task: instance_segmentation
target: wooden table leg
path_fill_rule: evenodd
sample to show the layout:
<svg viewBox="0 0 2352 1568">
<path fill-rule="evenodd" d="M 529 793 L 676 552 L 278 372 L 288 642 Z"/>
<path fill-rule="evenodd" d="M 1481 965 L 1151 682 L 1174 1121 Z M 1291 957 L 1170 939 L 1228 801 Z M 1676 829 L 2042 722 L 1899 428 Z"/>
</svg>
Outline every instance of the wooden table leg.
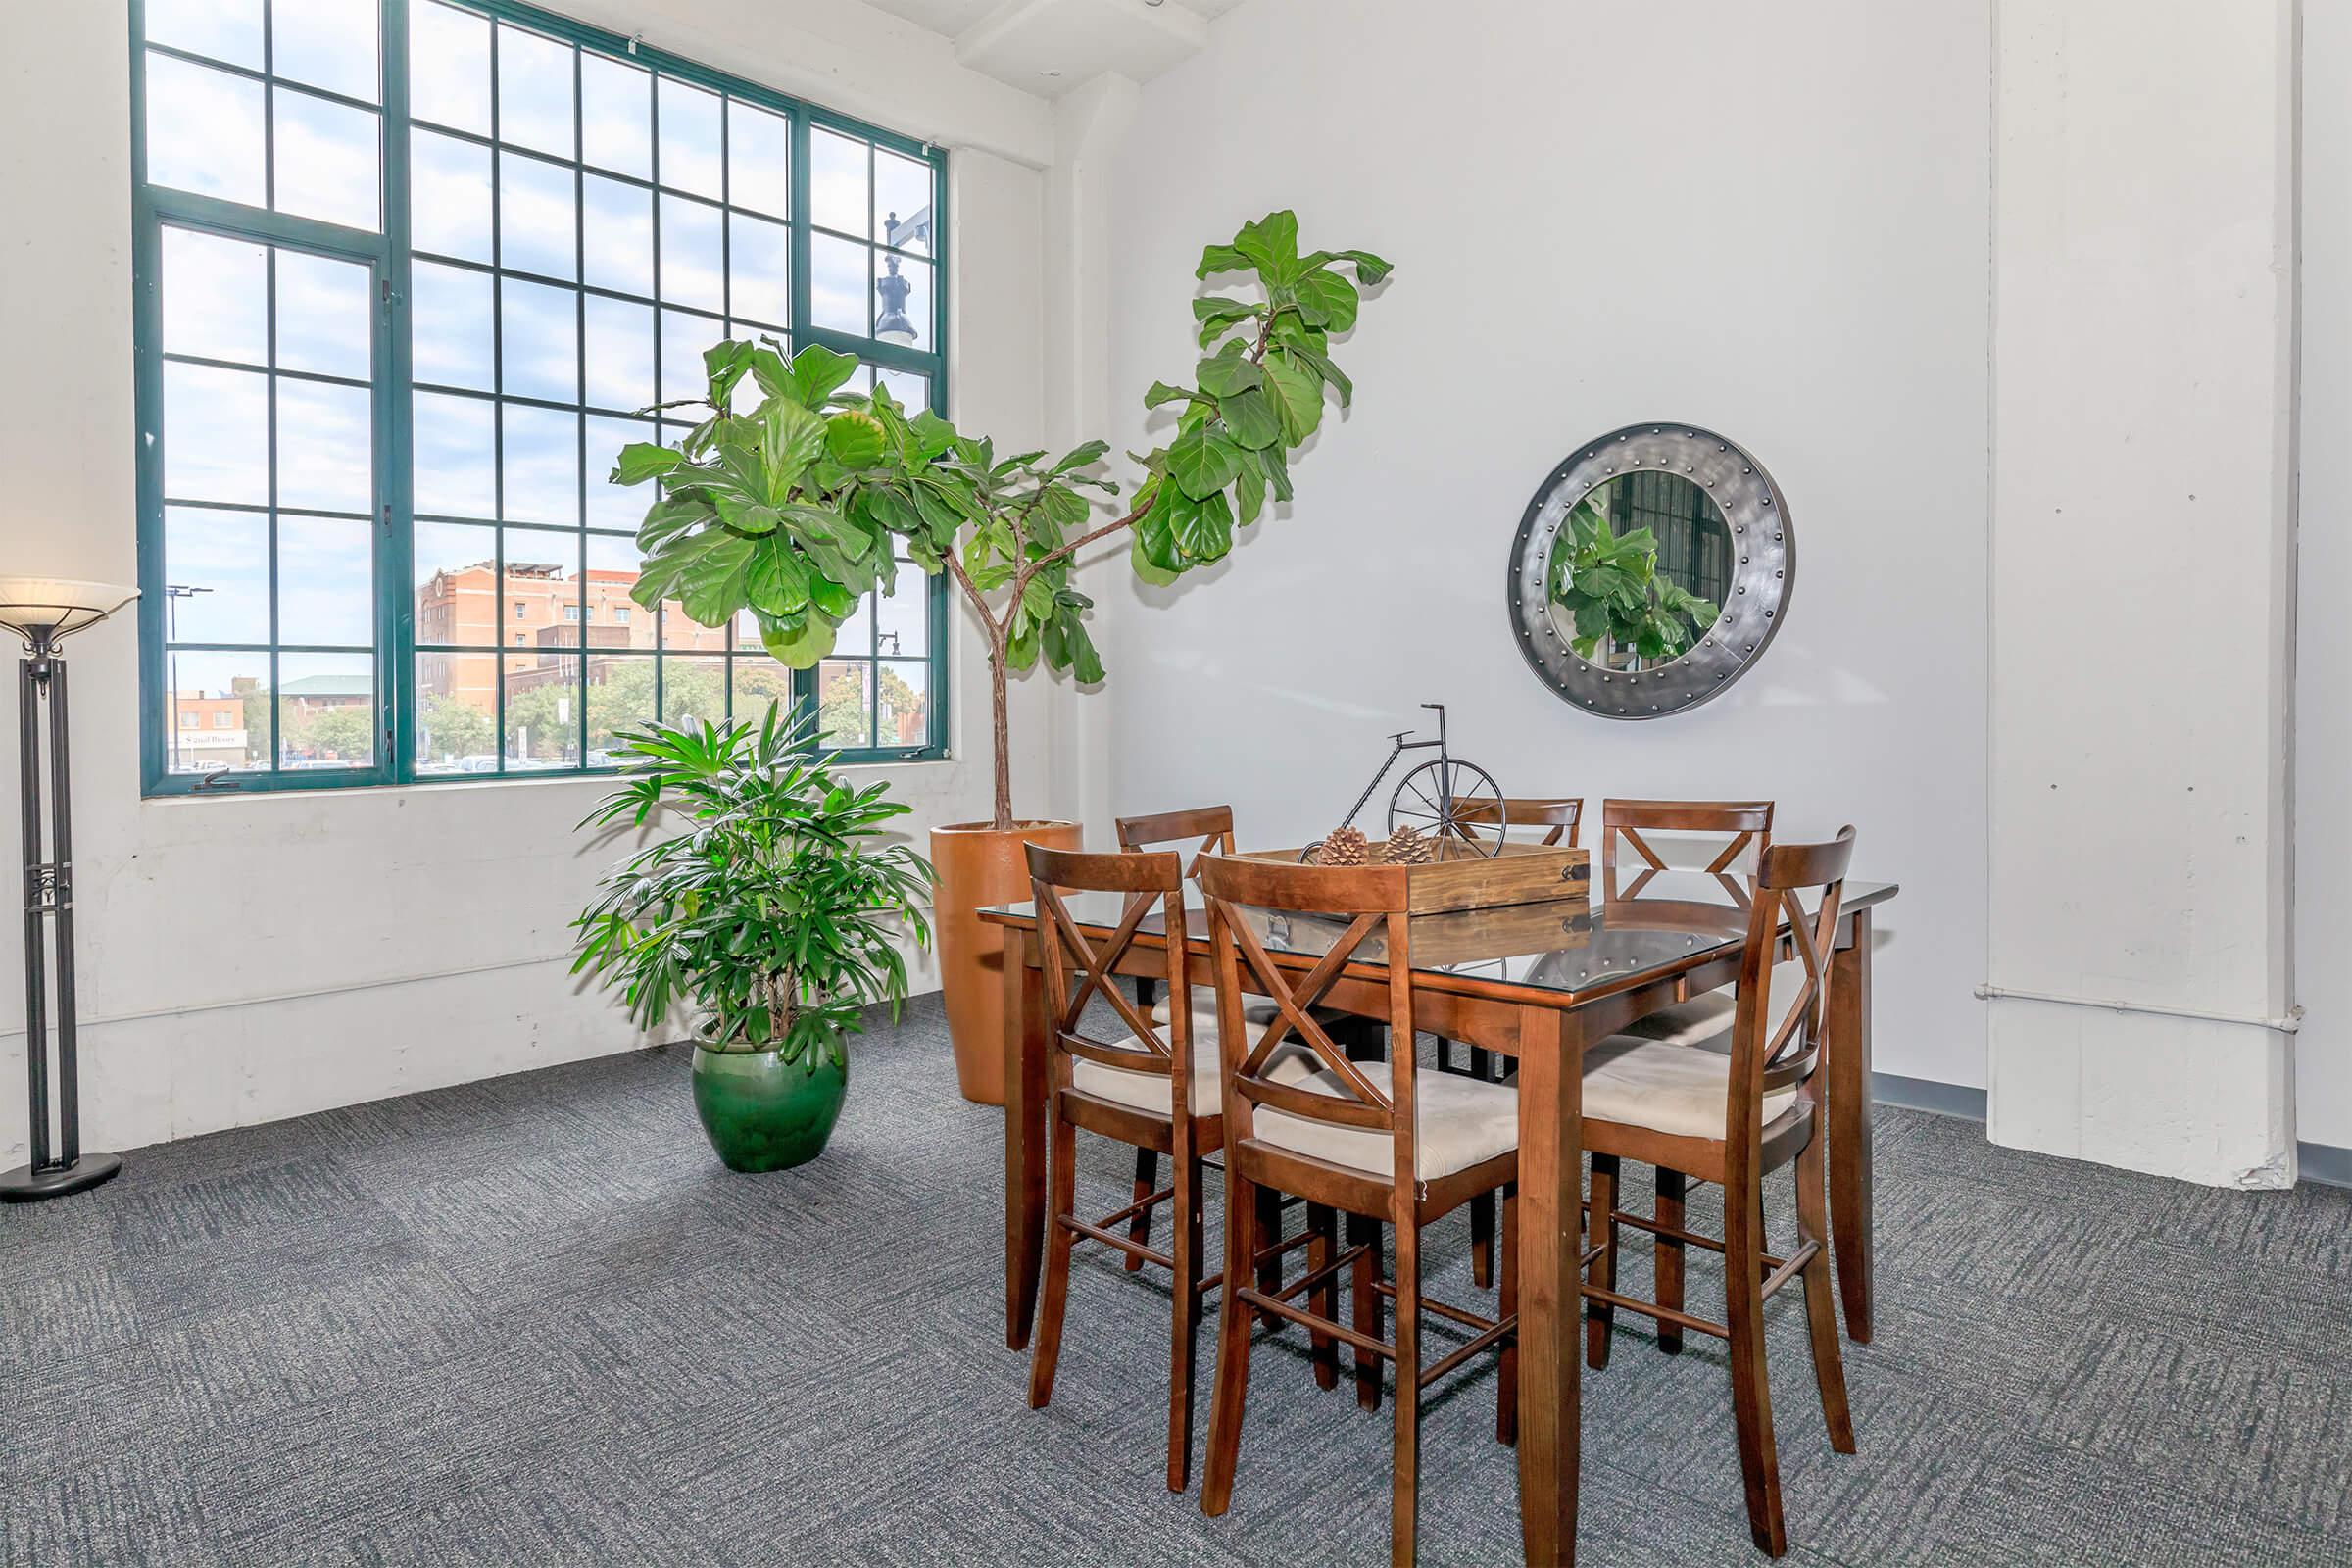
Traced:
<svg viewBox="0 0 2352 1568">
<path fill-rule="evenodd" d="M 1530 1566 L 1573 1563 L 1576 1540 L 1580 1437 L 1582 1197 L 1581 1143 L 1581 1029 L 1571 1016 L 1554 1009 L 1528 1007 L 1519 1015 L 1519 1452 L 1524 1558 Z"/>
<path fill-rule="evenodd" d="M 1028 1348 L 1038 1298 L 1045 1214 L 1046 1022 L 1037 938 L 1033 931 L 1005 929 L 1004 1024 L 1008 1050 L 1004 1099 L 1005 1265 L 1006 1345 L 1015 1351 Z"/>
<path fill-rule="evenodd" d="M 1826 1049 L 1829 1194 L 1835 1259 L 1849 1339 L 1868 1344 L 1873 1333 L 1874 1257 L 1872 1170 L 1871 912 L 1860 908 L 1843 920 L 1845 931 L 1833 956 L 1831 1011 Z"/>
</svg>

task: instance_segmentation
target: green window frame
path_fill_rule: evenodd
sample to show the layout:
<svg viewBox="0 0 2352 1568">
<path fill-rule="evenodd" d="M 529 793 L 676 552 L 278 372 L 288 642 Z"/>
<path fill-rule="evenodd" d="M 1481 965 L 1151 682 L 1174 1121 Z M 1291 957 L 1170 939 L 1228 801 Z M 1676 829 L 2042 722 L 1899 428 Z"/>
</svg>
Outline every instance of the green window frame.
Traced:
<svg viewBox="0 0 2352 1568">
<path fill-rule="evenodd" d="M 945 151 L 514 0 L 376 0 L 376 99 L 275 54 L 290 0 L 251 0 L 257 24 L 235 48 L 172 36 L 174 0 L 129 0 L 143 791 L 149 796 L 593 774 L 612 770 L 600 735 L 653 717 L 749 716 L 788 694 L 852 763 L 933 760 L 947 755 L 948 584 L 906 565 L 893 597 L 869 600 L 817 669 L 788 672 L 737 629 L 707 630 L 626 600 L 640 492 L 599 492 L 618 440 L 676 435 L 685 426 L 646 408 L 702 375 L 679 363 L 723 335 L 769 335 L 852 353 L 899 393 L 945 413 L 948 238 Z M 179 91 L 191 77 L 258 105 L 258 178 L 225 195 L 151 181 L 146 130 L 153 62 Z M 412 115 L 411 24 L 435 23 L 487 29 L 488 123 L 476 127 Z M 251 270 L 260 315 L 251 348 L 223 350 L 188 327 L 167 342 L 168 253 Z M 487 255 L 425 243 L 412 220 L 412 153 L 416 148 L 477 160 L 491 216 Z M 417 376 L 419 280 L 487 302 L 486 384 Z M 366 202 L 356 179 L 325 187 L 308 171 L 283 202 L 278 124 L 287 118 L 313 159 L 322 121 L 357 125 L 374 122 L 377 225 L 361 227 L 342 209 Z M 556 152 L 525 103 L 513 135 L 502 112 L 501 48 L 539 63 L 568 58 L 572 146 Z M 642 288 L 590 275 L 590 187 L 643 211 L 652 259 Z M 644 171 L 590 150 L 589 71 L 645 92 Z M 200 437 L 236 410 L 259 408 L 221 447 L 250 454 L 252 475 L 193 491 L 172 459 L 172 408 Z M 592 312 L 643 327 L 644 382 L 658 393 L 629 408 L 595 395 Z M 485 505 L 450 506 L 437 445 L 450 417 L 488 434 Z M 717 127 L 715 160 L 694 174 L 662 170 L 659 114 L 671 93 Z M 717 233 L 716 299 L 675 296 L 660 249 L 674 209 L 680 235 Z M 569 198 L 567 265 L 560 224 L 514 224 L 515 248 L 502 234 L 511 170 Z M 203 606 L 170 564 L 177 538 L 247 564 L 237 588 Z M 509 336 L 568 333 L 571 379 L 561 387 L 510 377 Z M 487 756 L 471 719 L 444 707 L 488 669 Z M 747 147 L 781 124 L 786 168 L 735 158 L 739 112 Z M 183 748 L 230 734 L 259 759 L 220 767 Z M 761 299 L 785 309 L 739 310 L 738 234 Z M 929 213 L 885 220 L 884 182 L 906 204 L 922 190 Z M 460 581 L 489 585 L 488 609 L 464 618 Z M 434 479 L 419 493 L 419 408 Z M 527 295 L 543 302 L 526 326 L 508 326 Z M 565 495 L 577 497 L 533 514 L 516 499 Z M 858 267 L 867 282 L 862 307 L 845 303 Z M 862 188 L 865 232 L 842 201 Z M 436 742 L 463 729 L 473 757 Z M 420 599 L 435 596 L 452 611 L 419 616 Z M 280 341 L 281 309 L 307 313 Z M 336 204 L 335 220 L 283 208 Z M 345 307 L 319 333 L 323 298 Z"/>
</svg>

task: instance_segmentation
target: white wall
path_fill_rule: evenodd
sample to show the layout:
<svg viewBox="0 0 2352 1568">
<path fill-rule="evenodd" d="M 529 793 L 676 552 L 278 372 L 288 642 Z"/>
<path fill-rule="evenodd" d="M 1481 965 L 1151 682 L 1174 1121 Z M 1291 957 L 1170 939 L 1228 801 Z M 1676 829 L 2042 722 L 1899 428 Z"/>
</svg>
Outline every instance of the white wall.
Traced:
<svg viewBox="0 0 2352 1568">
<path fill-rule="evenodd" d="M 2344 960 L 2352 946 L 2352 813 L 2344 806 L 2352 781 L 2352 618 L 2342 609 L 2352 570 L 2352 0 L 2304 0 L 2301 166 L 2302 311 L 2299 571 L 2301 599 L 2297 622 L 2295 942 L 2297 995 L 2307 1013 L 2296 1043 L 2298 1138 L 2310 1144 L 2352 1150 L 2352 966 Z"/>
<path fill-rule="evenodd" d="M 570 831 L 603 785 L 561 781 L 146 802 L 138 798 L 135 634 L 127 617 L 72 643 L 86 1145 L 113 1149 L 628 1048 L 633 1036 L 605 998 L 580 992 L 565 974 L 566 924 L 610 852 L 589 849 Z M 118 0 L 0 7 L 0 208 L 16 216 L 0 249 L 0 470 L 17 476 L 0 511 L 0 569 L 135 581 L 126 10 Z M 945 41 L 854 4 L 582 0 L 576 14 L 722 68 L 941 141 L 953 148 L 953 415 L 1014 445 L 1043 439 L 1044 166 L 1054 157 L 1053 113 L 1042 103 L 954 65 Z M 958 635 L 953 676 L 956 760 L 889 770 L 924 827 L 988 814 L 986 680 L 975 638 Z M 21 954 L 15 921 L 0 938 L 0 1168 L 24 1158 Z M 1016 698 L 1017 784 L 1029 810 L 1070 811 L 1041 760 L 1055 742 L 1057 692 L 1040 680 Z M 0 736 L 0 820 L 13 821 L 18 762 L 13 719 Z"/>
<path fill-rule="evenodd" d="M 2286 1037 L 2260 1024 L 2287 1009 L 2287 708 L 2291 696 L 2294 0 L 2217 7 L 2189 0 L 2001 0 L 1997 121 L 1991 793 L 1991 978 L 1999 986 L 2074 999 L 2122 1000 L 2172 1013 L 2018 999 L 1995 1004 L 1990 1040 L 1990 1129 L 1995 1141 L 2222 1185 L 2289 1184 L 2294 1141 Z"/>
<path fill-rule="evenodd" d="M 1857 877 L 1900 879 L 1878 969 L 1877 1066 L 1885 1072 L 1981 1086 L 1984 944 L 1984 534 L 1987 428 L 1988 16 L 1984 5 L 1680 0 L 1486 8 L 1366 1 L 1252 5 L 1219 23 L 1208 52 L 1146 86 L 1118 179 L 1111 377 L 1133 445 L 1141 391 L 1155 375 L 1182 380 L 1193 361 L 1187 304 L 1200 246 L 1274 206 L 1296 205 L 1308 246 L 1367 246 L 1399 269 L 1336 356 L 1356 380 L 1356 405 L 1296 462 L 1299 501 L 1253 530 L 1229 561 L 1163 593 L 1125 589 L 1111 620 L 1112 804 L 1121 812 L 1231 799 L 1250 841 L 1297 844 L 1337 820 L 1421 701 L 1446 701 L 1459 751 L 1493 769 L 1507 792 L 1777 798 L 1790 837 L 1858 826 Z M 1749 448 L 1786 489 L 1799 561 L 1788 620 L 1760 666 L 1711 706 L 1663 721 L 1625 725 L 1582 713 L 1537 683 L 1512 646 L 1502 604 L 1507 553 L 1523 507 L 1553 464 L 1586 439 L 1647 417 L 1696 421 Z"/>
</svg>

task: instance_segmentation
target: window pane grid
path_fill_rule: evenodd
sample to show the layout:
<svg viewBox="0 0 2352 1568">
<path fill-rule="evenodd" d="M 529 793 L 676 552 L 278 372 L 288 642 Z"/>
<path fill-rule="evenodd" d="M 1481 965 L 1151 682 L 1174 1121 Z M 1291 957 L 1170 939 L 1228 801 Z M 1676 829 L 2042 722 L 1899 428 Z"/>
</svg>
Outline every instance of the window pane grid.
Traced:
<svg viewBox="0 0 2352 1568">
<path fill-rule="evenodd" d="M 183 265 L 166 278 L 165 326 L 157 357 L 167 404 L 161 459 L 166 514 L 163 646 L 170 771 L 204 775 L 352 771 L 375 765 L 374 597 L 376 465 L 372 381 L 292 368 L 280 325 L 288 289 L 323 287 L 325 314 L 312 301 L 295 312 L 322 340 L 347 359 L 354 343 L 373 370 L 372 269 L 354 260 L 317 256 L 195 227 L 174 225 L 157 234 Z M 326 406 L 306 410 L 298 439 L 288 442 L 288 388 L 308 384 L 357 396 L 360 417 L 338 431 Z M 172 397 L 173 368 L 248 396 L 205 397 L 202 382 L 181 402 Z M 258 414 L 261 441 L 244 466 L 233 454 L 237 426 Z M 173 346 L 189 333 L 207 334 L 243 353 L 202 354 Z M 209 597 L 226 613 L 191 609 L 187 635 L 181 636 L 180 609 Z M 306 506 L 319 484 L 334 489 L 344 506 Z M 306 569 L 292 582 L 284 568 L 288 551 L 300 551 Z M 289 494 L 289 463 L 307 470 L 300 497 Z M 300 594 L 299 622 L 289 627 L 288 591 Z M 236 627 L 258 636 L 220 636 Z"/>
<path fill-rule="evenodd" d="M 161 624 L 190 613 L 186 636 L 155 637 L 175 673 L 147 678 L 177 693 L 180 662 L 226 659 L 204 711 L 164 711 L 148 746 L 153 789 L 158 727 L 180 759 L 183 721 L 209 737 L 233 735 L 250 710 L 252 764 L 266 771 L 406 781 L 452 771 L 534 773 L 610 767 L 613 735 L 652 718 L 756 719 L 774 702 L 819 708 L 821 671 L 789 672 L 740 628 L 695 626 L 674 605 L 636 607 L 632 499 L 599 494 L 612 455 L 629 440 L 677 440 L 693 421 L 644 416 L 651 403 L 699 393 L 702 350 L 722 338 L 835 339 L 908 402 L 935 405 L 928 235 L 884 202 L 883 159 L 937 186 L 937 155 L 836 119 L 779 103 L 710 73 L 498 0 L 413 0 L 379 40 L 347 25 L 367 0 L 332 0 L 346 25 L 268 5 L 254 49 L 150 36 L 139 57 L 211 72 L 258 101 L 252 220 L 217 218 L 216 191 L 188 182 L 137 191 L 141 228 L 181 212 L 265 255 L 269 316 L 263 351 L 163 341 L 141 362 L 142 403 L 163 404 L 164 371 L 251 378 L 264 426 L 262 494 L 245 500 L 215 482 L 174 485 L 166 460 L 143 462 L 141 533 L 160 562 L 166 513 L 222 553 L 242 526 L 257 533 L 252 591 L 225 580 L 212 606 L 174 594 Z M 340 247 L 328 229 L 279 229 L 272 212 L 381 233 L 395 202 L 411 286 L 385 305 L 417 360 L 407 388 L 388 381 L 378 353 L 354 368 L 311 349 L 310 325 L 277 320 L 285 239 Z M 825 665 L 858 688 L 857 755 L 935 755 L 940 727 L 927 713 L 930 651 L 905 658 L 866 602 Z M 867 233 L 829 232 L 859 251 L 858 301 L 832 321 L 810 319 L 807 143 L 821 130 L 853 157 Z M 347 579 L 351 541 L 373 572 L 385 454 L 372 443 L 375 410 L 389 410 L 393 459 L 415 465 L 414 492 L 381 509 L 416 577 L 363 596 L 359 614 L 317 588 Z M 488 343 L 428 355 L 424 273 L 478 278 Z M 915 333 L 879 338 L 873 289 L 887 256 L 924 270 Z M 371 211 L 350 206 L 327 176 L 349 172 L 351 116 L 363 116 L 372 146 Z M 373 660 L 409 613 L 398 641 L 404 754 L 390 749 L 391 692 L 375 690 Z M 364 427 L 368 466 L 316 455 L 323 438 Z M 915 588 L 897 613 L 934 618 L 940 590 L 902 562 Z M 443 351 L 475 329 L 468 305 L 443 320 Z M 423 179 L 461 198 L 423 213 Z M 384 188 L 385 136 L 409 137 Z M 146 239 L 139 258 L 150 290 L 163 270 Z M 276 26 L 302 38 L 302 61 L 279 51 Z M 295 166 L 281 131 L 317 142 Z M 465 46 L 417 58 L 425 34 Z"/>
</svg>

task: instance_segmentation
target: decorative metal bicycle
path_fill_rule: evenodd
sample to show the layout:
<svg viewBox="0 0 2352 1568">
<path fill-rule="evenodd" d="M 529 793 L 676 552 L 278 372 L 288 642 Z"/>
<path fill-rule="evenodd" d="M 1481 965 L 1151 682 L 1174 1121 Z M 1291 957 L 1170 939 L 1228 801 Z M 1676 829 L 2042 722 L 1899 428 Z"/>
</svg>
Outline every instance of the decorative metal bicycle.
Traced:
<svg viewBox="0 0 2352 1568">
<path fill-rule="evenodd" d="M 1351 825 L 1401 754 L 1410 750 L 1435 749 L 1438 757 L 1415 766 L 1404 775 L 1388 803 L 1388 832 L 1392 836 L 1407 825 L 1440 841 L 1467 845 L 1490 857 L 1499 854 L 1506 820 L 1503 798 L 1492 775 L 1480 765 L 1450 755 L 1444 704 L 1421 704 L 1437 713 L 1438 734 L 1434 740 L 1413 740 L 1411 730 L 1392 735 L 1392 750 L 1341 825 Z M 1468 830 L 1471 822 L 1494 836 L 1490 840 Z"/>
</svg>

